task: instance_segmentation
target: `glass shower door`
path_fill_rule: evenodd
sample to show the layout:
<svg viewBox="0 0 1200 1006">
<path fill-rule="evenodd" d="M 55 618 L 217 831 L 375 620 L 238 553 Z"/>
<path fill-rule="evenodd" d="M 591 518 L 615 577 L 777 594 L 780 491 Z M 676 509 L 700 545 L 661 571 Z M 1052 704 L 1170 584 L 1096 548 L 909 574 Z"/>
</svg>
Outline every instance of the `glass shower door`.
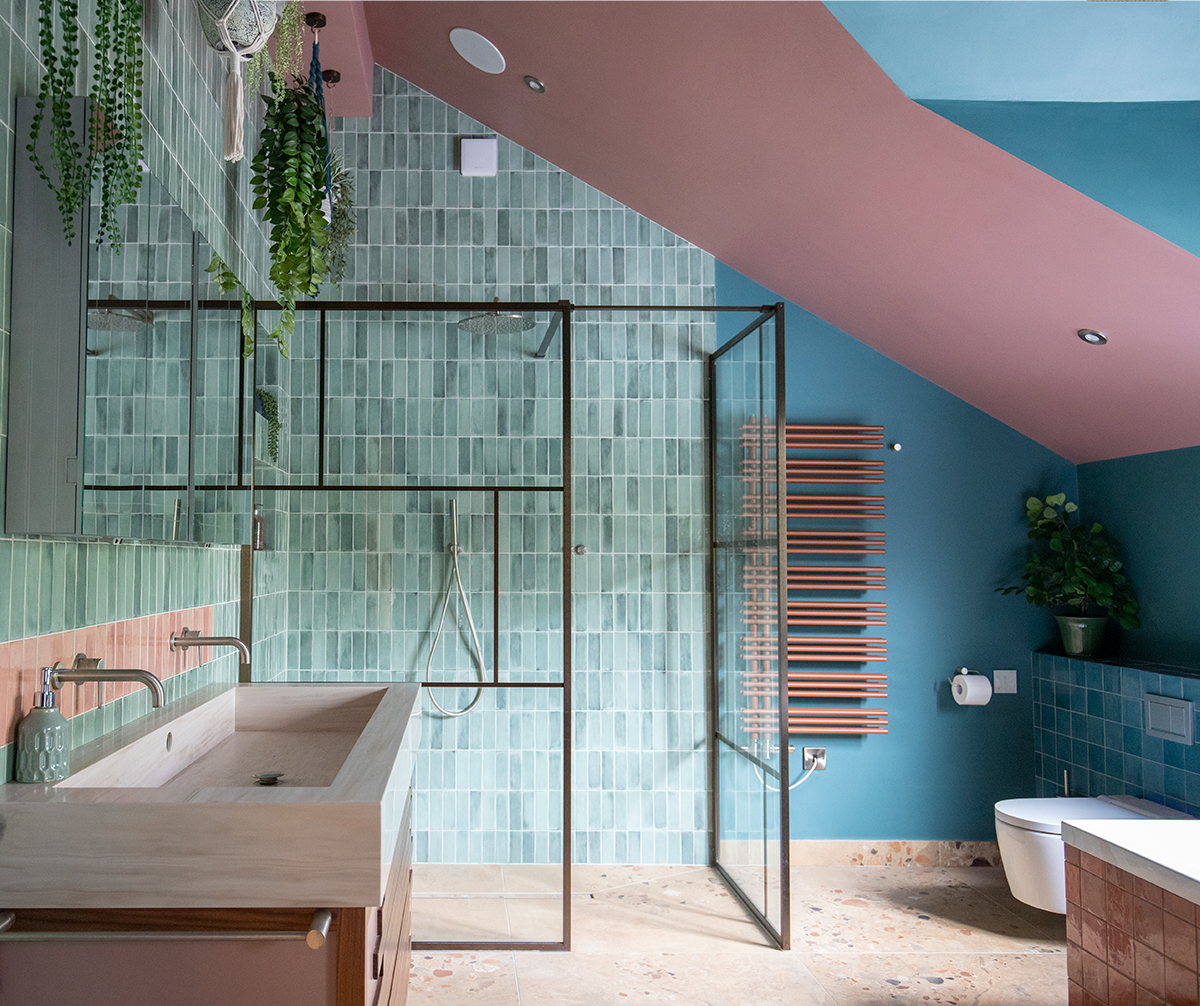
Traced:
<svg viewBox="0 0 1200 1006">
<path fill-rule="evenodd" d="M 711 709 L 713 732 L 710 744 L 711 812 L 711 861 L 773 941 L 784 950 L 791 944 L 789 915 L 787 694 L 785 636 L 780 630 L 780 609 L 786 598 L 786 524 L 779 512 L 785 452 L 779 448 L 784 421 L 782 380 L 783 305 L 765 311 L 710 357 L 713 591 L 714 634 Z"/>
</svg>

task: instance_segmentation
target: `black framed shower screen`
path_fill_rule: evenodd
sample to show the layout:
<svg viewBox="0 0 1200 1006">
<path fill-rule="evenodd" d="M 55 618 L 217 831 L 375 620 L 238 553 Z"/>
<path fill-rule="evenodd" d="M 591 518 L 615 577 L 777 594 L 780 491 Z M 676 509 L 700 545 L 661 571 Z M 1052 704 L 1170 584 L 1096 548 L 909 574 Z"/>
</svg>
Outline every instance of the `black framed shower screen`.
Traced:
<svg viewBox="0 0 1200 1006">
<path fill-rule="evenodd" d="M 722 392 L 718 368 L 748 339 L 761 345 L 766 331 L 773 331 L 774 398 L 778 436 L 783 437 L 783 306 L 645 305 L 575 305 L 569 302 L 307 301 L 296 304 L 297 318 L 316 316 L 320 331 L 320 350 L 317 365 L 317 460 L 314 479 L 255 486 L 254 448 L 246 459 L 246 442 L 253 430 L 254 377 L 247 379 L 246 366 L 239 367 L 236 476 L 226 483 L 209 482 L 205 489 L 290 493 L 323 491 L 384 493 L 427 492 L 477 493 L 489 498 L 494 542 L 504 497 L 516 493 L 547 494 L 561 500 L 562 602 L 562 675 L 559 681 L 503 681 L 494 662 L 492 680 L 449 679 L 420 683 L 428 689 L 549 690 L 557 694 L 561 712 L 561 819 L 561 939 L 537 941 L 415 941 L 416 950 L 569 950 L 571 943 L 572 700 L 571 695 L 572 649 L 572 497 L 572 320 L 578 315 L 638 313 L 652 317 L 667 312 L 711 315 L 726 312 L 754 315 L 756 320 L 706 359 L 709 414 L 708 474 L 711 484 L 713 614 L 710 623 L 710 739 L 708 765 L 710 862 L 777 945 L 787 946 L 787 842 L 780 845 L 783 916 L 778 925 L 743 886 L 747 879 L 728 869 L 720 854 L 722 749 L 738 750 L 720 728 L 722 703 L 718 657 L 721 641 L 719 618 L 720 561 L 728 545 L 745 546 L 745 542 L 722 542 L 718 533 L 718 427 L 716 397 Z M 543 361 L 552 342 L 560 339 L 561 423 L 561 477 L 557 482 L 538 486 L 455 483 L 451 485 L 374 480 L 358 482 L 342 476 L 331 482 L 326 469 L 328 358 L 326 336 L 330 314 L 369 313 L 439 314 L 501 312 L 548 314 L 551 320 L 533 357 Z M 253 642 L 253 551 L 243 543 L 242 607 L 241 637 L 249 644 Z M 198 311 L 212 318 L 227 313 L 236 318 L 242 305 L 230 300 L 194 300 L 190 303 L 160 305 L 164 308 L 191 308 L 195 327 Z M 788 779 L 786 744 L 765 760 L 739 752 L 771 779 Z M 500 633 L 499 548 L 492 551 L 492 626 Z M 786 560 L 782 544 L 785 521 L 777 519 L 778 570 L 781 584 Z M 787 821 L 787 790 L 782 785 L 776 821 Z M 278 311 L 279 305 L 260 301 L 255 308 L 256 329 L 260 312 Z M 781 701 L 781 717 L 786 717 L 786 699 Z M 250 681 L 249 668 L 243 667 L 243 680 Z"/>
<path fill-rule="evenodd" d="M 757 317 L 708 357 L 708 378 L 712 553 L 710 711 L 710 862 L 777 948 L 790 949 L 790 838 L 787 643 L 784 614 L 787 596 L 786 489 L 786 404 L 784 303 L 763 307 Z"/>
<path fill-rule="evenodd" d="M 420 683 L 423 687 L 451 694 L 461 691 L 531 696 L 553 692 L 561 725 L 561 776 L 558 783 L 562 793 L 559 826 L 562 835 L 560 940 L 413 940 L 413 950 L 569 950 L 571 933 L 571 664 L 572 658 L 571 473 L 571 305 L 563 302 L 311 301 L 296 304 L 297 319 L 315 314 L 319 328 L 319 350 L 316 362 L 316 479 L 297 482 L 262 484 L 249 488 L 272 493 L 334 492 L 339 493 L 372 493 L 472 494 L 490 501 L 484 518 L 490 526 L 491 625 L 496 640 L 504 630 L 502 611 L 500 525 L 513 511 L 506 511 L 504 500 L 531 494 L 554 498 L 549 508 L 559 510 L 561 549 L 561 674 L 558 680 L 505 680 L 498 659 L 493 659 L 490 681 L 450 676 Z M 329 471 L 330 434 L 328 381 L 330 372 L 329 331 L 331 318 L 380 313 L 417 317 L 496 313 L 550 315 L 546 336 L 536 356 L 539 367 L 558 365 L 561 388 L 561 468 L 557 478 L 534 485 L 458 479 L 442 484 L 431 480 L 360 478 L 340 473 L 334 478 Z M 253 559 L 253 551 L 243 545 L 243 638 L 253 637 L 253 625 L 246 621 L 251 609 L 252 577 L 245 566 Z M 558 359 L 547 358 L 547 342 L 561 340 Z M 256 307 L 256 326 L 258 313 L 278 311 L 278 304 L 259 303 Z M 243 382 L 243 411 L 250 395 Z M 500 651 L 493 641 L 493 656 Z"/>
</svg>

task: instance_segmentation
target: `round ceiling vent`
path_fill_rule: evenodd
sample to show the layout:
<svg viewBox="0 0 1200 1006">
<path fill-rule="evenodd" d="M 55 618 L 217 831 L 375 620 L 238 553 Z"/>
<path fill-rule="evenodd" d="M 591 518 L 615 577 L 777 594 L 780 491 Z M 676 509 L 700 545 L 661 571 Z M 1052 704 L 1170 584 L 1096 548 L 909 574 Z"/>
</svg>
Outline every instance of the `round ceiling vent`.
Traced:
<svg viewBox="0 0 1200 1006">
<path fill-rule="evenodd" d="M 506 62 L 502 53 L 492 42 L 477 32 L 466 28 L 458 27 L 451 30 L 449 35 L 451 43 L 462 58 L 478 69 L 491 74 L 500 74 L 505 68 Z"/>
</svg>

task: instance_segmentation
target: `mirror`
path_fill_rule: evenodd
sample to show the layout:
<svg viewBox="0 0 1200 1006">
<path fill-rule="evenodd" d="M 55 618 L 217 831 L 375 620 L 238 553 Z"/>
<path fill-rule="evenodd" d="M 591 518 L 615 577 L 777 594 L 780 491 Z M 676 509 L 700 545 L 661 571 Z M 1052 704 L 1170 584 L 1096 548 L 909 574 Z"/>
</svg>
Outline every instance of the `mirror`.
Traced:
<svg viewBox="0 0 1200 1006">
<path fill-rule="evenodd" d="M 76 239 L 68 245 L 55 197 L 26 157 L 19 156 L 14 171 L 13 284 L 9 382 L 9 435 L 5 498 L 5 532 L 227 544 L 249 542 L 249 478 L 242 478 L 240 403 L 249 365 L 241 359 L 240 302 L 221 296 L 204 271 L 212 253 L 185 213 L 156 178 L 145 172 L 136 201 L 118 208 L 121 243 L 98 245 L 88 237 L 99 233 L 99 210 L 82 211 L 75 223 Z M 28 136 L 35 108 L 33 98 L 18 99 L 18 135 Z M 73 115 L 86 114 L 80 99 Z"/>
<path fill-rule="evenodd" d="M 158 180 L 146 173 L 136 202 L 120 208 L 124 240 L 120 246 L 90 244 L 85 352 L 82 533 L 95 536 L 231 544 L 247 541 L 248 491 L 239 488 L 237 447 L 241 336 L 238 311 L 213 307 L 204 268 L 212 257 L 206 242 L 193 232 L 192 223 Z M 196 328 L 193 341 L 192 300 L 194 275 L 198 282 Z"/>
</svg>

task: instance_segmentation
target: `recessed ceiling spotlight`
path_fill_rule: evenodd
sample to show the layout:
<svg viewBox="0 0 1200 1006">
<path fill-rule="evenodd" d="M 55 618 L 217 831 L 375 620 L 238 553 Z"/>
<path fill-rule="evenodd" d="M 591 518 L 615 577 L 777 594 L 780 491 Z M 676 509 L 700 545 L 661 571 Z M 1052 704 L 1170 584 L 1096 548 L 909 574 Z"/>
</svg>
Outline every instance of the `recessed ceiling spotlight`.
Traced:
<svg viewBox="0 0 1200 1006">
<path fill-rule="evenodd" d="M 546 88 L 543 82 L 534 76 L 526 75 L 524 78 L 524 82 L 529 89 L 539 94 L 545 93 Z"/>
<path fill-rule="evenodd" d="M 450 31 L 449 36 L 452 44 L 459 55 L 476 68 L 491 74 L 500 74 L 505 68 L 506 62 L 500 50 L 489 40 L 477 32 L 466 28 L 456 27 Z"/>
<path fill-rule="evenodd" d="M 1101 346 L 1107 343 L 1107 337 L 1102 333 L 1098 331 L 1090 329 L 1080 329 L 1077 333 L 1078 337 L 1083 341 L 1091 345 Z"/>
</svg>

